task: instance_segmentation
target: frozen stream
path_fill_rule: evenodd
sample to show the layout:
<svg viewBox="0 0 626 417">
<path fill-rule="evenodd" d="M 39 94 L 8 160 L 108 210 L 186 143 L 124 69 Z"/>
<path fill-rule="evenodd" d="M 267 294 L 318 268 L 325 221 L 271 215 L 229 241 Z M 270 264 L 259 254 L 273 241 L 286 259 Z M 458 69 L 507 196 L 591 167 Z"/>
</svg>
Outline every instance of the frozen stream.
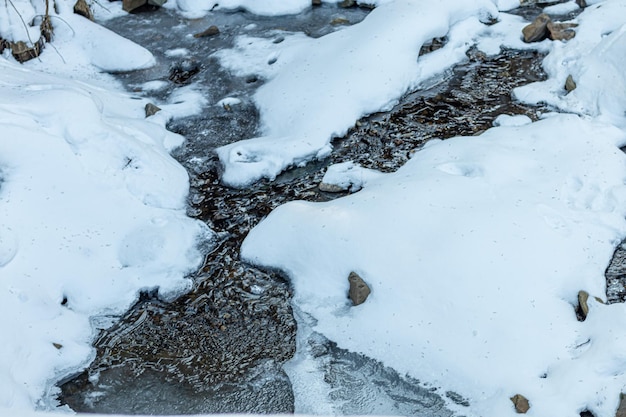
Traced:
<svg viewBox="0 0 626 417">
<path fill-rule="evenodd" d="M 101 334 L 95 343 L 98 353 L 89 369 L 62 384 L 61 400 L 77 411 L 111 413 L 157 414 L 222 412 L 263 413 L 317 412 L 321 413 L 450 416 L 443 397 L 462 405 L 466 401 L 456 393 L 440 392 L 364 356 L 343 350 L 309 329 L 308 319 L 292 312 L 290 284 L 277 272 L 257 270 L 238 261 L 239 245 L 249 230 L 278 205 L 297 199 L 322 201 L 338 197 L 318 190 L 326 165 L 351 159 L 364 166 L 388 172 L 398 168 L 429 139 L 476 134 L 488 129 L 498 114 L 525 114 L 535 120 L 538 110 L 510 101 L 511 88 L 542 79 L 541 56 L 532 52 L 506 51 L 493 58 L 471 49 L 466 62 L 448 73 L 430 90 L 412 93 L 390 112 L 373 115 L 360 121 L 346 137 L 334 141 L 335 152 L 326 160 L 288 172 L 273 182 L 263 181 L 246 190 L 228 189 L 219 183 L 219 163 L 213 152 L 214 147 L 255 136 L 259 117 L 250 96 L 263 81 L 260 77 L 237 77 L 223 70 L 211 53 L 232 46 L 237 35 L 245 34 L 281 42 L 284 31 L 302 32 L 317 37 L 364 19 L 369 10 L 323 5 L 296 16 L 264 18 L 241 12 L 214 13 L 202 19 L 189 20 L 162 9 L 110 20 L 106 26 L 152 51 L 160 64 L 149 70 L 118 75 L 130 89 L 158 104 L 182 100 L 189 90 L 199 91 L 207 100 L 200 115 L 172 121 L 168 128 L 187 137 L 185 145 L 176 151 L 175 156 L 188 170 L 191 178 L 190 215 L 204 220 L 221 238 L 196 275 L 194 291 L 169 304 L 146 291 L 136 305 L 114 326 L 103 317 Z M 317 383 L 317 409 L 298 400 L 304 384 Z M 191 36 L 213 25 L 219 27 L 220 35 L 198 38 Z M 230 106 L 215 105 L 224 97 L 240 98 L 241 104 Z M 296 373 L 308 368 L 317 379 L 304 381 Z M 446 39 L 437 39 L 424 52 L 434 48 Z"/>
</svg>

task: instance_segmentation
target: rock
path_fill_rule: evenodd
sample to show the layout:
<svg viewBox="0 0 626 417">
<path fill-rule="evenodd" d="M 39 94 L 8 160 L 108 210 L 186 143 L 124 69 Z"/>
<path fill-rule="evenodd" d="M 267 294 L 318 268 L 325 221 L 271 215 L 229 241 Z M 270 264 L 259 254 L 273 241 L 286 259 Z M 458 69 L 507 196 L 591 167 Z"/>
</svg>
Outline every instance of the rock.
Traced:
<svg viewBox="0 0 626 417">
<path fill-rule="evenodd" d="M 123 0 L 123 10 L 129 12 L 130 12 L 138 8 L 147 4 L 147 0 Z"/>
<path fill-rule="evenodd" d="M 524 37 L 524 41 L 528 43 L 541 41 L 548 37 L 548 31 L 547 26 L 551 21 L 550 17 L 546 14 L 542 13 L 530 24 L 523 28 L 522 32 Z"/>
<path fill-rule="evenodd" d="M 320 183 L 318 187 L 320 191 L 324 192 L 333 193 L 337 193 L 342 192 L 347 190 L 348 189 L 335 184 L 330 184 L 322 182 L 323 183 Z"/>
<path fill-rule="evenodd" d="M 581 289 L 578 294 L 578 299 L 579 305 L 577 310 L 577 314 L 581 320 L 581 322 L 585 320 L 589 312 L 588 299 L 589 301 L 589 293 Z M 604 304 L 603 300 L 597 297 L 593 298 L 598 302 Z"/>
<path fill-rule="evenodd" d="M 514 405 L 515 409 L 518 414 L 524 414 L 530 409 L 530 405 L 528 399 L 524 397 L 524 396 L 520 394 L 516 394 L 516 395 L 510 398 Z"/>
<path fill-rule="evenodd" d="M 214 25 L 213 25 L 208 28 L 202 32 L 198 33 L 197 33 L 193 35 L 195 38 L 210 37 L 218 35 L 220 31 L 218 27 Z"/>
<path fill-rule="evenodd" d="M 167 0 L 148 0 L 147 4 L 160 7 L 161 6 L 167 2 Z"/>
<path fill-rule="evenodd" d="M 330 23 L 332 25 L 346 25 L 350 24 L 350 21 L 348 19 L 341 17 L 336 17 L 338 18 L 333 18 Z"/>
<path fill-rule="evenodd" d="M 181 62 L 176 64 L 170 69 L 170 73 L 168 78 L 173 82 L 177 84 L 186 84 L 190 82 L 190 78 L 199 72 L 201 68 L 200 63 L 195 60 L 191 59 L 186 59 Z"/>
<path fill-rule="evenodd" d="M 566 79 L 564 88 L 568 93 L 574 90 L 577 86 L 572 76 L 573 75 L 568 75 L 567 79 Z"/>
<path fill-rule="evenodd" d="M 36 57 L 40 55 L 43 44 L 43 36 L 40 40 L 31 47 L 29 47 L 26 43 L 22 41 L 14 42 L 10 43 L 10 47 L 12 54 L 15 59 L 21 63 L 25 62 Z"/>
<path fill-rule="evenodd" d="M 86 1 L 87 0 L 77 0 L 74 6 L 73 10 L 75 14 L 78 14 L 88 19 L 93 21 L 94 19 L 93 15 L 89 6 Z"/>
<path fill-rule="evenodd" d="M 578 26 L 578 24 L 572 23 L 559 23 L 549 22 L 546 26 L 548 33 L 548 37 L 552 40 L 559 40 L 566 41 L 571 39 L 576 35 L 575 31 L 571 29 Z"/>
<path fill-rule="evenodd" d="M 321 0 L 312 0 L 312 6 L 321 6 L 322 2 Z"/>
<path fill-rule="evenodd" d="M 148 117 L 149 117 L 157 113 L 162 110 L 162 109 L 155 105 L 151 103 L 147 103 L 145 107 L 145 116 Z"/>
<path fill-rule="evenodd" d="M 623 393 L 620 394 L 620 399 L 618 407 L 616 411 L 615 417 L 626 417 L 626 395 Z"/>
<path fill-rule="evenodd" d="M 358 274 L 354 272 L 351 272 L 348 278 L 350 286 L 349 287 L 349 296 L 352 301 L 354 306 L 364 303 L 371 292 L 370 288 L 368 286 Z"/>
<path fill-rule="evenodd" d="M 581 8 L 585 8 L 587 7 L 586 0 L 576 0 L 576 4 Z"/>
<path fill-rule="evenodd" d="M 343 0 L 340 4 L 339 2 L 339 7 L 345 8 L 349 8 L 354 6 L 356 4 L 355 0 Z"/>
<path fill-rule="evenodd" d="M 63 345 L 55 342 L 52 343 L 55 348 L 59 350 L 63 348 Z"/>
</svg>

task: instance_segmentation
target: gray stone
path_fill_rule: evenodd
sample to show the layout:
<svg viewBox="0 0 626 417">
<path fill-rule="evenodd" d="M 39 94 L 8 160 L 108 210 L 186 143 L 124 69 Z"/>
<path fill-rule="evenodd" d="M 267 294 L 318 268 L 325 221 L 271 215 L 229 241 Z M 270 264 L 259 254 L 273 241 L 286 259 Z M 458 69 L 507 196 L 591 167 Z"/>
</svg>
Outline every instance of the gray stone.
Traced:
<svg viewBox="0 0 626 417">
<path fill-rule="evenodd" d="M 319 190 L 323 192 L 336 193 L 342 192 L 347 190 L 348 189 L 335 184 L 329 184 L 323 182 L 319 184 Z"/>
<path fill-rule="evenodd" d="M 73 10 L 75 14 L 78 14 L 88 19 L 93 21 L 94 19 L 93 15 L 89 6 L 86 1 L 87 0 L 77 0 L 74 6 Z"/>
<path fill-rule="evenodd" d="M 147 103 L 145 107 L 145 113 L 146 117 L 149 117 L 157 113 L 162 110 L 162 109 L 155 105 L 151 103 Z"/>
<path fill-rule="evenodd" d="M 220 31 L 218 27 L 214 25 L 213 25 L 208 28 L 202 32 L 198 33 L 197 33 L 193 35 L 195 38 L 210 37 L 218 35 Z"/>
<path fill-rule="evenodd" d="M 522 395 L 520 394 L 516 394 L 516 395 L 510 398 L 514 405 L 515 409 L 515 411 L 519 414 L 524 414 L 530 409 L 530 405 L 528 399 Z"/>
<path fill-rule="evenodd" d="M 572 76 L 573 75 L 568 75 L 567 79 L 566 79 L 564 88 L 568 93 L 574 90 L 577 86 Z"/>
<path fill-rule="evenodd" d="M 550 17 L 546 14 L 542 13 L 530 24 L 523 28 L 522 33 L 523 33 L 524 41 L 528 43 L 542 41 L 548 37 L 548 31 L 547 26 L 551 21 Z"/>
<path fill-rule="evenodd" d="M 351 272 L 348 278 L 350 286 L 349 287 L 349 296 L 352 301 L 354 306 L 360 305 L 365 302 L 371 291 L 369 287 L 361 277 L 355 272 Z"/>
</svg>

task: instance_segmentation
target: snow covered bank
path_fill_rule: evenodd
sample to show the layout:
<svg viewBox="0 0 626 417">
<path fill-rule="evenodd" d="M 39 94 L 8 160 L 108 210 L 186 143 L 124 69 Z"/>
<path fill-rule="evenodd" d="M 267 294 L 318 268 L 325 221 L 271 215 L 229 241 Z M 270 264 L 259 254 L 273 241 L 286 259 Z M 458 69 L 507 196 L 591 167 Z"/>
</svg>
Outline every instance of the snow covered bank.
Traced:
<svg viewBox="0 0 626 417">
<path fill-rule="evenodd" d="M 546 41 L 535 46 L 550 53 L 545 63 L 550 80 L 517 89 L 516 96 L 530 102 L 542 101 L 582 116 L 549 114 L 540 121 L 502 117 L 482 136 L 431 142 L 395 174 L 371 175 L 364 181 L 354 181 L 360 170 L 350 164 L 330 168 L 329 183 L 363 189 L 356 194 L 326 203 L 293 202 L 280 207 L 250 233 L 242 247 L 242 257 L 255 264 L 284 270 L 294 282 L 296 306 L 311 317 L 314 329 L 347 350 L 360 352 L 444 392 L 452 390 L 468 398 L 471 408 L 450 404 L 465 416 L 515 416 L 511 397 L 519 393 L 530 399 L 532 415 L 574 416 L 587 409 L 597 416 L 612 417 L 625 386 L 626 306 L 592 302 L 588 320 L 579 323 L 574 311 L 580 289 L 603 298 L 606 290 L 604 273 L 616 245 L 626 236 L 626 159 L 619 147 L 626 145 L 624 50 L 626 19 L 624 0 L 597 1 L 579 16 L 576 38 L 568 43 Z M 314 157 L 330 134 L 340 134 L 350 120 L 365 112 L 370 98 L 400 93 L 403 83 L 381 85 L 382 80 L 361 78 L 363 88 L 374 92 L 368 97 L 347 80 L 378 66 L 379 61 L 342 58 L 363 46 L 354 43 L 338 46 L 333 53 L 342 64 L 343 74 L 331 62 L 330 80 L 320 81 L 323 66 L 298 55 L 257 94 L 269 139 L 256 139 L 220 149 L 228 182 L 240 185 L 260 176 L 273 176 L 288 164 Z M 451 28 L 449 46 L 455 42 L 454 29 L 467 24 L 466 37 L 491 54 L 500 45 L 519 45 L 520 18 L 501 14 L 499 23 L 486 29 L 466 19 Z M 316 364 L 300 357 L 289 373 L 310 376 L 294 379 L 295 392 L 307 392 L 307 386 L 323 391 L 324 380 L 314 381 Z M 357 271 L 373 291 L 366 303 L 353 308 L 347 296 L 349 272 Z M 422 65 L 436 61 L 434 75 L 450 63 L 449 50 L 419 58 L 412 73 L 421 75 Z M 579 86 L 567 95 L 563 86 L 570 73 Z M 392 57 L 395 70 L 408 64 L 404 56 Z M 335 100 L 315 101 L 326 92 L 339 93 Z M 295 81 L 280 86 L 284 79 L 308 82 L 310 87 L 296 87 Z M 314 40 L 306 54 L 317 58 Z M 381 14 L 405 2 L 379 8 Z M 375 13 L 358 26 L 366 27 Z"/>
<path fill-rule="evenodd" d="M 543 101 L 564 111 L 574 112 L 604 119 L 614 123 L 622 123 L 626 109 L 626 77 L 623 72 L 626 61 L 626 1 L 622 0 L 599 1 L 582 12 L 577 19 L 580 25 L 576 30 L 576 37 L 567 43 L 556 42 L 552 43 L 550 53 L 544 62 L 544 66 L 550 77 L 546 81 L 519 88 L 515 92 L 515 96 L 522 101 L 533 103 Z M 568 94 L 564 87 L 568 75 L 572 77 L 578 87 Z"/>
<path fill-rule="evenodd" d="M 7 415 L 34 408 L 54 406 L 51 385 L 60 377 L 85 365 L 94 353 L 91 348 L 95 316 L 120 314 L 135 301 L 140 290 L 158 287 L 162 297 L 173 297 L 190 288 L 190 280 L 186 277 L 202 260 L 197 246 L 210 240 L 212 234 L 203 223 L 189 219 L 184 212 L 188 187 L 187 172 L 167 153 L 184 139 L 165 130 L 163 118 L 144 119 L 145 101 L 107 90 L 116 86 L 111 77 L 97 70 L 130 70 L 145 67 L 155 60 L 148 51 L 68 11 L 64 12 L 62 2 L 57 2 L 64 21 L 72 26 L 57 25 L 53 44 L 46 47 L 41 58 L 19 66 L 7 52 L 0 59 L 0 310 L 4 318 L 0 322 L 0 409 L 9 408 Z M 15 1 L 27 14 L 29 2 Z M 94 81 L 108 89 L 87 84 L 86 80 Z M 21 33 L 2 33 L 20 39 Z"/>
<path fill-rule="evenodd" d="M 586 408 L 606 417 L 612 413 L 626 379 L 622 352 L 626 351 L 625 306 L 593 304 L 588 322 L 579 323 L 574 313 L 577 292 L 582 289 L 600 296 L 604 295 L 604 271 L 616 245 L 626 233 L 626 158 L 616 145 L 624 145 L 626 136 L 621 130 L 570 116 L 554 116 L 528 126 L 495 128 L 476 138 L 460 138 L 431 143 L 396 173 L 369 180 L 357 194 L 326 203 L 293 202 L 280 207 L 250 233 L 242 247 L 242 255 L 252 263 L 284 269 L 295 283 L 295 304 L 318 321 L 314 329 L 347 349 L 363 353 L 437 387 L 466 395 L 472 404 L 471 415 L 498 416 L 514 415 L 510 397 L 519 392 L 531 399 L 535 415 L 569 416 Z M 349 272 L 357 271 L 373 289 L 367 303 L 351 309 L 347 297 Z"/>
<path fill-rule="evenodd" d="M 164 7 L 180 11 L 183 15 L 189 18 L 198 18 L 207 15 L 210 11 L 231 10 L 244 10 L 259 15 L 274 16 L 299 13 L 313 6 L 311 0 L 265 0 L 263 1 L 253 0 L 169 0 Z M 356 0 L 354 4 L 364 5 L 371 7 L 377 6 L 393 0 L 372 0 L 360 1 Z M 324 3 L 341 3 L 343 0 L 320 0 Z"/>
<path fill-rule="evenodd" d="M 511 2 L 473 1 L 449 1 L 444 4 L 413 0 L 400 0 L 379 6 L 361 23 L 317 39 L 303 39 L 299 36 L 287 36 L 285 41 L 277 45 L 265 40 L 242 36 L 234 49 L 216 54 L 223 66 L 239 74 L 256 74 L 270 80 L 254 96 L 260 111 L 264 136 L 221 147 L 218 152 L 225 169 L 223 181 L 232 186 L 243 186 L 263 177 L 272 178 L 289 166 L 327 156 L 331 149 L 330 142 L 333 137 L 342 135 L 363 115 L 390 108 L 406 91 L 428 83 L 442 75 L 446 69 L 466 58 L 465 53 L 476 42 L 490 53 L 497 53 L 501 44 L 524 48 L 518 32 L 524 24 L 521 18 L 502 15 L 499 23 L 490 27 L 483 23 L 498 16 L 498 7 L 511 8 Z M 448 41 L 442 49 L 418 58 L 420 47 L 434 38 L 447 36 Z"/>
</svg>

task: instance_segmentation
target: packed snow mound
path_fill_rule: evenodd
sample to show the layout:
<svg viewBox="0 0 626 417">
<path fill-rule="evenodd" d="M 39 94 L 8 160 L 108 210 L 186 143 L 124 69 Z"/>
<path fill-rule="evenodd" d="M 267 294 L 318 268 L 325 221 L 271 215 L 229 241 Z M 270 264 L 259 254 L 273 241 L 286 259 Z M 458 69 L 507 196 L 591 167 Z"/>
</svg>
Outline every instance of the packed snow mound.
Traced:
<svg viewBox="0 0 626 417">
<path fill-rule="evenodd" d="M 258 15 L 269 16 L 274 16 L 296 14 L 312 7 L 312 0 L 218 0 L 169 0 L 164 7 L 180 11 L 183 15 L 189 18 L 200 18 L 215 10 L 244 10 Z M 361 1 L 357 0 L 355 4 L 374 7 L 394 0 L 371 0 Z M 339 3 L 343 0 L 322 0 L 323 3 Z"/>
<path fill-rule="evenodd" d="M 509 397 L 519 393 L 530 399 L 534 415 L 570 416 L 588 408 L 597 416 L 613 416 L 622 387 L 626 384 L 626 338 L 622 329 L 626 323 L 626 306 L 593 303 L 588 321 L 578 322 L 574 309 L 580 289 L 603 298 L 605 287 L 604 271 L 616 246 L 626 233 L 626 157 L 618 147 L 626 143 L 626 134 L 617 128 L 573 116 L 557 115 L 529 125 L 494 127 L 481 136 L 430 142 L 397 172 L 369 179 L 358 193 L 326 203 L 291 202 L 281 206 L 249 233 L 241 248 L 242 258 L 255 264 L 284 270 L 294 283 L 294 303 L 315 320 L 314 329 L 347 350 L 362 353 L 440 389 L 442 393 L 450 390 L 467 397 L 472 406 L 462 409 L 463 415 L 503 417 L 516 415 Z M 356 271 L 372 289 L 367 302 L 354 308 L 347 297 L 349 272 Z"/>
<path fill-rule="evenodd" d="M 163 126 L 143 118 L 143 102 L 122 94 L 112 93 L 81 83 L 31 70 L 0 58 L 0 237 L 0 304 L 5 319 L 0 324 L 0 408 L 25 409 L 45 406 L 50 383 L 68 372 L 74 372 L 89 361 L 93 353 L 90 344 L 93 333 L 90 318 L 100 314 L 120 314 L 135 301 L 140 290 L 158 287 L 162 297 L 173 297 L 190 288 L 189 275 L 201 260 L 197 245 L 211 238 L 211 233 L 203 223 L 188 218 L 185 213 L 188 179 L 187 173 L 167 152 L 183 138 L 165 130 Z"/>
<path fill-rule="evenodd" d="M 488 27 L 483 23 L 499 13 L 491 0 L 448 0 L 444 8 L 438 3 L 416 0 L 398 0 L 376 8 L 360 23 L 317 39 L 304 40 L 296 51 L 291 42 L 284 46 L 249 40 L 240 43 L 230 51 L 222 51 L 218 56 L 224 66 L 233 71 L 245 70 L 272 76 L 266 63 L 274 56 L 281 67 L 266 84 L 259 89 L 254 98 L 261 114 L 263 137 L 250 139 L 219 148 L 218 153 L 225 170 L 222 181 L 233 186 L 244 186 L 262 177 L 273 178 L 288 166 L 327 156 L 331 150 L 330 141 L 334 137 L 343 135 L 362 115 L 390 108 L 406 92 L 442 73 L 445 69 L 466 58 L 465 52 Z M 418 58 L 420 47 L 434 38 L 447 35 L 449 41 L 440 50 Z M 243 61 L 240 56 L 261 55 L 260 46 L 267 53 L 256 69 L 247 60 L 245 66 L 236 64 Z"/>
</svg>

